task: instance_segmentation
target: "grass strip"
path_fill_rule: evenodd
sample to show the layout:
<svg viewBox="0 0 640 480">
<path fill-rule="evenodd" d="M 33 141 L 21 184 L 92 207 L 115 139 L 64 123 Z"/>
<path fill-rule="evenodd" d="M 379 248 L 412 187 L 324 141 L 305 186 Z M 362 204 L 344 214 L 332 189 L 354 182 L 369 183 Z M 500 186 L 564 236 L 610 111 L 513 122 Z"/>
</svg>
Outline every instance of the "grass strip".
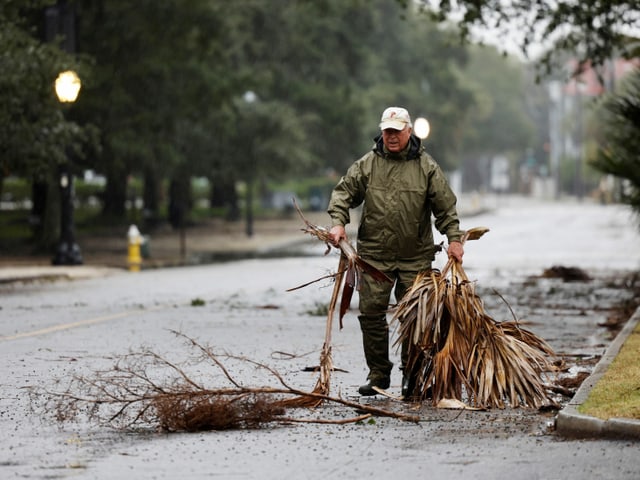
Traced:
<svg viewBox="0 0 640 480">
<path fill-rule="evenodd" d="M 618 354 L 609 367 L 590 393 L 587 399 L 578 409 L 580 413 L 605 420 L 615 418 L 640 419 L 640 360 L 640 322 L 623 344 Z"/>
</svg>

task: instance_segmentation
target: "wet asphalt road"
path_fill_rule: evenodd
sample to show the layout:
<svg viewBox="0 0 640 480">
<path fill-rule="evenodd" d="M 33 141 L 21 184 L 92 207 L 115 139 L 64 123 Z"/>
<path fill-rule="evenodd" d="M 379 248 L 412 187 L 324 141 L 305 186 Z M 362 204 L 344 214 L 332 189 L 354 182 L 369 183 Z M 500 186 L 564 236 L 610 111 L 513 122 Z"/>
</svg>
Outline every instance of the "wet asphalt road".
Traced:
<svg viewBox="0 0 640 480">
<path fill-rule="evenodd" d="M 0 336 L 0 432 L 0 478 L 112 478 L 349 479 L 393 475 L 442 479 L 638 479 L 640 444 L 626 441 L 562 439 L 553 432 L 553 414 L 523 409 L 463 412 L 412 406 L 381 397 L 361 401 L 421 416 L 419 425 L 381 417 L 370 423 L 339 425 L 300 424 L 275 426 L 263 429 L 189 434 L 129 433 L 86 422 L 60 424 L 40 410 L 42 399 L 29 396 L 31 386 L 55 390 L 73 374 L 87 375 L 111 366 L 126 353 L 148 349 L 178 362 L 194 354 L 172 330 L 210 345 L 213 350 L 247 357 L 276 368 L 291 384 L 310 391 L 317 375 L 300 370 L 317 364 L 327 318 L 312 314 L 331 297 L 331 285 L 323 282 L 290 293 L 285 290 L 323 275 L 337 267 L 337 256 L 322 257 L 323 246 L 317 245 L 317 256 L 244 261 L 213 265 L 116 274 L 98 279 L 1 285 Z M 575 370 L 591 368 L 610 340 L 607 330 L 599 326 L 607 317 L 607 308 L 624 299 L 623 274 L 640 266 L 634 228 L 620 207 L 531 205 L 523 218 L 523 206 L 517 204 L 473 219 L 463 228 L 486 224 L 492 231 L 475 245 L 468 244 L 465 265 L 469 276 L 478 280 L 478 290 L 493 318 L 511 319 L 511 311 L 492 289 L 497 289 L 518 317 L 553 346 Z M 332 393 L 357 401 L 356 388 L 366 377 L 355 310 L 347 313 L 344 329 L 333 333 L 333 356 L 336 367 L 347 370 L 333 375 Z M 533 277 L 552 264 L 583 266 L 597 280 L 575 284 Z M 230 365 L 241 382 L 254 386 L 274 382 L 260 371 L 243 365 Z M 321 418 L 346 418 L 355 414 L 344 406 L 326 405 L 305 415 Z M 199 362 L 194 373 L 215 382 L 217 377 L 211 365 Z M 399 392 L 400 372 L 395 369 L 390 391 Z"/>
</svg>

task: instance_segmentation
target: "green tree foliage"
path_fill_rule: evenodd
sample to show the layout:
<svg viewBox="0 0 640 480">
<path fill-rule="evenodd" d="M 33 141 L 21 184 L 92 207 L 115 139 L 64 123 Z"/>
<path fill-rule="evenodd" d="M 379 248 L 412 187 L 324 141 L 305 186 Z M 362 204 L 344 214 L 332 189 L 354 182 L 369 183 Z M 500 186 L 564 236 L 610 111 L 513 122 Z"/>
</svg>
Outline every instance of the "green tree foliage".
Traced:
<svg viewBox="0 0 640 480">
<path fill-rule="evenodd" d="M 202 0 L 130 3 L 115 1 L 81 2 L 81 42 L 83 51 L 95 58 L 95 70 L 84 101 L 77 107 L 83 120 L 97 122 L 102 132 L 103 153 L 95 162 L 95 169 L 107 174 L 106 212 L 122 217 L 127 188 L 123 181 L 129 174 L 142 172 L 158 181 L 179 170 L 182 175 L 206 175 L 214 182 L 233 183 L 247 172 L 243 162 L 248 143 L 260 143 L 268 150 L 257 173 L 272 177 L 312 168 L 331 167 L 341 171 L 371 143 L 380 111 L 388 104 L 422 105 L 426 94 L 432 122 L 441 126 L 436 156 L 449 165 L 455 164 L 450 146 L 457 144 L 453 134 L 461 135 L 459 116 L 469 103 L 470 95 L 454 94 L 460 82 L 451 66 L 464 60 L 463 48 L 450 46 L 441 33 L 415 18 L 408 29 L 401 16 L 402 10 L 391 0 L 363 1 L 286 2 L 276 10 L 262 2 L 244 0 L 230 9 L 226 3 Z M 250 134 L 240 131 L 245 113 L 237 101 L 248 90 L 254 91 L 259 100 L 251 112 L 268 111 L 272 122 L 256 121 L 263 128 Z M 146 188 L 148 199 L 158 198 L 157 185 Z M 390 30 L 407 33 L 388 35 Z"/>
<path fill-rule="evenodd" d="M 260 98 L 285 102 L 297 113 L 296 121 L 306 133 L 306 156 L 297 159 L 306 167 L 320 166 L 332 168 L 340 172 L 372 145 L 372 139 L 378 132 L 377 124 L 382 110 L 392 104 L 405 105 L 412 113 L 427 115 L 438 128 L 429 145 L 435 156 L 448 168 L 455 167 L 455 147 L 463 134 L 464 116 L 472 101 L 471 93 L 463 88 L 460 67 L 466 60 L 465 49 L 453 44 L 453 34 L 442 31 L 414 12 L 409 16 L 392 0 L 357 1 L 326 0 L 321 2 L 286 2 L 276 11 L 264 7 L 260 2 L 244 2 L 245 9 L 235 28 L 246 34 L 244 48 L 234 47 L 242 65 L 252 65 L 256 80 L 251 87 Z"/>
<path fill-rule="evenodd" d="M 58 102 L 54 89 L 54 81 L 60 72 L 70 69 L 78 71 L 83 78 L 87 71 L 87 65 L 60 49 L 57 39 L 47 43 L 43 41 L 43 10 L 51 1 L 36 0 L 19 2 L 8 0 L 0 0 L 0 61 L 3 71 L 0 80 L 0 192 L 2 192 L 3 179 L 9 175 L 22 176 L 31 180 L 34 185 L 33 218 L 38 220 L 35 224 L 35 243 L 40 248 L 50 248 L 56 240 L 58 225 L 57 219 L 58 165 L 70 159 L 82 160 L 88 152 L 96 149 L 95 131 L 92 126 L 75 122 L 69 113 L 69 109 Z"/>
<path fill-rule="evenodd" d="M 5 28 L 26 31 L 24 46 L 11 31 L 8 57 L 17 63 L 37 51 L 39 56 L 16 79 L 2 78 L 14 87 L 40 82 L 21 93 L 23 104 L 11 111 L 7 100 L 0 109 L 4 126 L 17 117 L 25 126 L 35 118 L 43 122 L 31 134 L 56 131 L 64 127 L 71 133 L 99 131 L 100 148 L 90 149 L 77 138 L 78 151 L 86 156 L 78 163 L 108 177 L 103 199 L 104 214 L 124 222 L 132 177 L 145 177 L 144 202 L 149 215 L 157 219 L 164 214 L 165 193 L 178 195 L 170 205 L 189 206 L 190 200 L 184 189 L 193 175 L 210 178 L 216 203 L 238 209 L 235 184 L 313 174 L 331 169 L 339 173 L 372 145 L 382 110 L 389 105 L 405 105 L 415 117 L 423 114 L 431 121 L 432 133 L 427 142 L 429 150 L 445 169 L 456 168 L 462 148 L 474 132 L 472 120 L 513 113 L 498 102 L 480 118 L 477 102 L 491 103 L 496 90 L 466 78 L 476 74 L 464 69 L 468 60 L 467 49 L 454 41 L 457 35 L 428 21 L 415 10 L 406 11 L 394 0 L 305 0 L 277 3 L 252 0 L 225 2 L 218 0 L 74 0 L 78 15 L 78 58 L 88 59 L 82 66 L 83 88 L 79 99 L 63 116 L 52 93 L 48 77 L 61 61 L 73 61 L 53 45 L 44 45 L 30 32 L 41 20 L 43 2 L 34 2 L 29 15 L 17 8 L 3 10 Z M 24 160 L 38 143 L 28 136 L 15 140 L 14 152 L 0 160 L 29 178 L 36 167 Z M 72 138 L 59 137 L 49 145 L 61 157 Z M 517 93 L 513 85 L 505 85 L 508 99 Z M 38 159 L 57 158 L 46 150 Z M 247 102 L 246 92 L 254 92 L 256 99 Z M 30 110 L 51 108 L 50 115 Z M 483 138 L 496 138 L 476 133 L 478 145 Z M 497 148 L 510 148 L 506 140 Z"/>
<path fill-rule="evenodd" d="M 530 145 L 532 130 L 531 121 L 527 114 L 525 91 L 526 85 L 524 65 L 512 58 L 500 56 L 494 49 L 475 47 L 469 57 L 469 63 L 464 67 L 465 77 L 473 89 L 477 107 L 474 111 L 469 123 L 469 132 L 465 138 L 465 149 L 482 153 L 494 153 L 520 149 Z"/>
<path fill-rule="evenodd" d="M 185 160 L 179 146 L 185 143 L 180 137 L 200 116 L 202 106 L 210 105 L 214 108 L 224 94 L 225 84 L 230 81 L 216 66 L 216 43 L 224 34 L 223 25 L 209 9 L 208 2 L 200 0 L 179 1 L 148 1 L 132 2 L 116 1 L 80 1 L 79 41 L 83 52 L 95 59 L 94 71 L 86 90 L 85 100 L 78 105 L 79 116 L 85 121 L 95 121 L 102 133 L 103 154 L 95 160 L 95 169 L 106 174 L 108 182 L 104 208 L 106 214 L 123 217 L 127 192 L 125 180 L 131 173 L 154 172 L 152 183 L 166 177 Z M 225 80 L 211 82 L 217 75 Z M 158 187 L 152 184 L 151 191 Z"/>
<path fill-rule="evenodd" d="M 597 66 L 603 65 L 610 58 L 617 55 L 629 58 L 640 55 L 637 33 L 640 26 L 640 11 L 636 0 L 560 0 L 556 1 L 522 0 L 505 1 L 501 0 L 421 0 L 421 4 L 438 21 L 456 23 L 460 28 L 462 38 L 469 39 L 474 29 L 480 32 L 490 30 L 501 39 L 514 39 L 525 55 L 533 44 L 546 48 L 538 60 L 548 73 L 564 55 L 578 56 L 581 65 L 591 64 Z M 398 0 L 404 4 L 408 2 Z"/>
<path fill-rule="evenodd" d="M 602 98 L 598 110 L 600 147 L 596 157 L 592 159 L 592 165 L 602 172 L 607 173 L 628 181 L 628 189 L 624 200 L 629 203 L 636 212 L 640 214 L 640 69 L 637 68 L 634 72 L 630 73 L 617 92 L 613 92 Z"/>
<path fill-rule="evenodd" d="M 487 185 L 490 161 L 495 155 L 517 158 L 521 157 L 526 149 L 533 146 L 534 125 L 526 102 L 530 94 L 524 95 L 527 87 L 525 66 L 513 58 L 501 56 L 494 48 L 470 47 L 469 62 L 464 68 L 466 85 L 473 91 L 474 107 L 470 112 L 460 148 L 465 174 L 465 186 L 470 189 Z"/>
<path fill-rule="evenodd" d="M 82 150 L 82 144 L 90 134 L 74 122 L 65 120 L 64 112 L 54 93 L 54 81 L 59 72 L 71 68 L 80 69 L 81 65 L 70 56 L 61 51 L 56 45 L 43 43 L 38 37 L 38 31 L 32 20 L 46 3 L 42 1 L 20 2 L 1 0 L 0 5 L 0 59 L 3 71 L 0 77 L 0 144 L 0 175 L 45 175 L 57 164 L 66 161 L 69 146 L 78 153 Z"/>
<path fill-rule="evenodd" d="M 346 159 L 355 156 L 361 146 L 362 112 L 361 85 L 371 53 L 367 42 L 375 9 L 367 9 L 363 1 L 319 1 L 283 2 L 275 9 L 263 2 L 245 2 L 236 29 L 240 32 L 241 48 L 236 58 L 241 64 L 252 67 L 253 83 L 250 88 L 262 101 L 286 103 L 293 110 L 295 122 L 305 133 L 305 155 L 296 157 L 294 164 L 337 167 L 342 169 Z"/>
<path fill-rule="evenodd" d="M 406 16 L 392 2 L 376 1 L 379 17 L 371 31 L 371 45 L 374 55 L 367 73 L 367 100 L 371 126 L 376 127 L 383 107 L 390 105 L 399 105 L 408 108 L 414 117 L 423 116 L 429 119 L 432 129 L 427 142 L 428 150 L 447 171 L 458 166 L 459 146 L 466 131 L 468 114 L 474 106 L 473 92 L 465 85 L 462 69 L 468 59 L 466 49 L 454 43 L 454 32 L 439 29 L 416 11 Z"/>
</svg>

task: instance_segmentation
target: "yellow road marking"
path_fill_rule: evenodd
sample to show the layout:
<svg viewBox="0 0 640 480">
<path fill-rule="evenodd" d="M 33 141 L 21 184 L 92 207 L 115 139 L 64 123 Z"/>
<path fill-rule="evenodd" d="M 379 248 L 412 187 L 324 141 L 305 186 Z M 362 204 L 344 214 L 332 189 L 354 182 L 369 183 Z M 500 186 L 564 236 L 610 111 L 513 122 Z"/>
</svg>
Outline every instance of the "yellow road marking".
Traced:
<svg viewBox="0 0 640 480">
<path fill-rule="evenodd" d="M 126 311 L 104 316 L 97 317 L 79 321 L 56 325 L 42 329 L 36 330 L 29 332 L 25 332 L 7 336 L 0 336 L 0 341 L 9 340 L 14 340 L 22 338 L 33 337 L 47 334 L 55 332 L 99 323 L 107 321 L 126 317 L 136 313 L 145 313 L 166 308 L 168 306 L 158 306 L 148 309 L 139 309 Z"/>
</svg>

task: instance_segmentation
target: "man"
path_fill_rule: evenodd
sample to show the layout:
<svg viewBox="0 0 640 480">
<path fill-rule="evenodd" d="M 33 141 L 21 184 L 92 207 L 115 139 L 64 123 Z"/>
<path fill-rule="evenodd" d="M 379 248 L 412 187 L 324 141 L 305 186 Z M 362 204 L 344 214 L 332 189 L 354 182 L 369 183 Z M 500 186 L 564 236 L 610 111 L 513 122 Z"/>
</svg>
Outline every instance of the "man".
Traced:
<svg viewBox="0 0 640 480">
<path fill-rule="evenodd" d="M 345 226 L 350 220 L 349 210 L 364 204 L 357 236 L 357 249 L 360 256 L 394 280 L 395 287 L 390 282 L 378 283 L 367 274 L 363 274 L 359 288 L 359 318 L 363 339 L 364 354 L 369 371 L 366 384 L 359 387 L 359 393 L 365 397 L 377 394 L 373 387 L 388 388 L 393 364 L 389 359 L 389 328 L 386 316 L 392 288 L 397 300 L 401 299 L 419 272 L 430 268 L 436 252 L 432 231 L 431 216 L 435 216 L 435 226 L 449 240 L 448 255 L 461 262 L 463 254 L 455 197 L 441 169 L 426 152 L 419 138 L 413 134 L 410 116 L 405 108 L 390 107 L 383 112 L 380 125 L 381 133 L 376 139 L 373 149 L 354 163 L 333 190 L 327 211 L 332 219 L 331 237 L 336 244 L 346 237 Z M 411 379 L 403 377 L 402 394 L 407 393 Z M 403 347 L 401 358 L 403 369 L 407 353 Z"/>
</svg>

